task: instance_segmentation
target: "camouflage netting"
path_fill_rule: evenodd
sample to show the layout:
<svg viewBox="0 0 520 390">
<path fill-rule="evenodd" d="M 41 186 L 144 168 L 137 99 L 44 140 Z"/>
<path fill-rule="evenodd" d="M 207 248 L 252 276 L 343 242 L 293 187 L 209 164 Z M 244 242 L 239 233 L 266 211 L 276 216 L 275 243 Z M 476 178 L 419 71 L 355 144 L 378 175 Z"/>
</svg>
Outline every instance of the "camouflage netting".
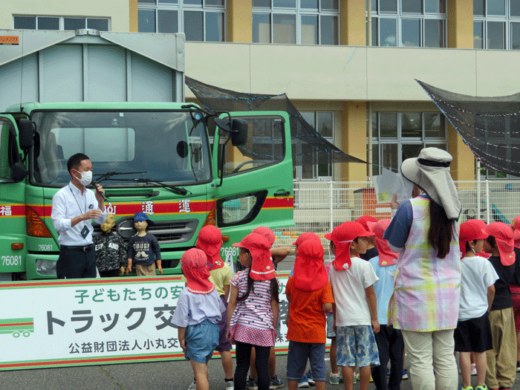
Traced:
<svg viewBox="0 0 520 390">
<path fill-rule="evenodd" d="M 240 93 L 205 84 L 186 76 L 185 81 L 187 85 L 206 110 L 216 113 L 244 111 L 286 111 L 290 117 L 293 164 L 299 166 L 311 163 L 316 164 L 325 164 L 351 162 L 365 163 L 366 162 L 345 153 L 331 143 L 318 133 L 302 116 L 285 94 L 275 95 L 268 95 Z"/>
<path fill-rule="evenodd" d="M 508 96 L 498 97 L 477 97 L 449 92 L 418 81 L 446 117 L 461 136 L 474 155 L 480 160 L 482 165 L 496 171 L 520 176 L 520 93 Z"/>
</svg>

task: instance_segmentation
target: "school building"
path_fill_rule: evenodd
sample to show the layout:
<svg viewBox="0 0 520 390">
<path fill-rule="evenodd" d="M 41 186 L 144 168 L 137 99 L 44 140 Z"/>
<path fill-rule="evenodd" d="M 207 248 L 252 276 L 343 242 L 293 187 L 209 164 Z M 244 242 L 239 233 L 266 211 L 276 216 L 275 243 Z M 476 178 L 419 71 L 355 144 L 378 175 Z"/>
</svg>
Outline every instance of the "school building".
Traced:
<svg viewBox="0 0 520 390">
<path fill-rule="evenodd" d="M 368 176 L 379 174 L 383 166 L 397 169 L 405 158 L 417 156 L 422 147 L 435 146 L 447 149 L 453 156 L 452 173 L 455 180 L 475 180 L 474 156 L 414 79 L 457 93 L 481 96 L 500 96 L 516 93 L 520 88 L 520 74 L 517 69 L 520 57 L 520 2 L 516 0 L 109 0 L 4 0 L 0 9 L 0 29 L 45 29 L 49 30 L 89 28 L 119 32 L 162 33 L 184 32 L 186 36 L 186 74 L 205 83 L 240 92 L 273 94 L 286 93 L 303 115 L 324 136 L 348 154 L 373 163 L 367 166 L 363 164 L 336 164 L 332 167 L 312 164 L 295 169 L 295 180 L 365 181 Z M 490 178 L 507 177 L 501 173 L 483 171 Z M 187 100 L 194 98 L 186 88 Z"/>
</svg>

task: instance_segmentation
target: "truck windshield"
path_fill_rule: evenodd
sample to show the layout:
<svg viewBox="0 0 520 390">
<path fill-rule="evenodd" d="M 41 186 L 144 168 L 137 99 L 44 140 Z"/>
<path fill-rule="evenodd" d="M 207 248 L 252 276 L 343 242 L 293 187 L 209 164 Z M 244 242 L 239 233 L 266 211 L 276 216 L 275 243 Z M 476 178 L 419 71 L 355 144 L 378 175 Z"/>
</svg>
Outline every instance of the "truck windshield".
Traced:
<svg viewBox="0 0 520 390">
<path fill-rule="evenodd" d="M 107 172 L 118 172 L 102 182 L 105 187 L 154 186 L 154 183 L 127 180 L 144 178 L 174 185 L 186 185 L 209 181 L 211 177 L 209 146 L 204 123 L 198 121 L 187 111 L 160 111 L 156 112 L 144 111 L 75 111 L 59 112 L 40 111 L 32 113 L 32 119 L 36 123 L 39 136 L 40 148 L 32 160 L 31 177 L 34 183 L 54 187 L 66 185 L 71 179 L 66 167 L 68 158 L 76 153 L 85 153 L 92 160 L 94 179 Z M 134 172 L 127 176 L 124 172 Z"/>
</svg>

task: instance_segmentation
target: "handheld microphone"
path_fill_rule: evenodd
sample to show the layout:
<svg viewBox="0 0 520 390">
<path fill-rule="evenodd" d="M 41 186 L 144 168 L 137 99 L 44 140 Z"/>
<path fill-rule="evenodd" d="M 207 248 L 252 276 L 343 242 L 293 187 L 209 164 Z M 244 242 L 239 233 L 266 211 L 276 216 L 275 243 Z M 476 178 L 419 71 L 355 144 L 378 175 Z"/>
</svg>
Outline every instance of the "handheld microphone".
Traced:
<svg viewBox="0 0 520 390">
<path fill-rule="evenodd" d="M 105 195 L 104 192 L 102 192 L 97 189 L 97 185 L 98 185 L 96 181 L 95 180 L 91 180 L 93 181 L 91 182 L 94 187 L 96 191 L 96 192 L 100 194 L 104 200 L 105 202 L 107 199 Z"/>
</svg>

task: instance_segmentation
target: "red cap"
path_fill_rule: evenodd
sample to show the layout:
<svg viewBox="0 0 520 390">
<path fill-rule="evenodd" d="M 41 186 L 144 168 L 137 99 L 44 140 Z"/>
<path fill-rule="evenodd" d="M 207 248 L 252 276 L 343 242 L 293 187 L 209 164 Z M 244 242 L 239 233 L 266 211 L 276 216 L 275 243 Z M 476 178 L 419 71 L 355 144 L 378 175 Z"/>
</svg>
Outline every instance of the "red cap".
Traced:
<svg viewBox="0 0 520 390">
<path fill-rule="evenodd" d="M 377 223 L 378 221 L 375 217 L 371 216 L 362 216 L 358 218 L 354 221 L 360 223 L 365 229 L 366 230 L 370 230 L 368 224 L 368 222 Z"/>
<path fill-rule="evenodd" d="M 486 228 L 485 222 L 478 220 L 468 220 L 460 225 L 459 242 L 459 248 L 463 258 L 466 252 L 466 243 L 473 240 L 482 240 L 486 239 L 489 235 L 482 230 Z M 483 223 L 484 227 L 481 227 Z"/>
<path fill-rule="evenodd" d="M 514 237 L 514 241 L 515 247 L 520 248 L 520 229 L 516 230 L 515 229 L 513 233 Z"/>
<path fill-rule="evenodd" d="M 514 243 L 514 239 L 513 232 L 509 226 L 504 223 L 500 222 L 493 222 L 488 225 L 483 231 L 490 236 L 494 237 L 500 254 L 500 258 L 502 265 L 507 266 L 512 265 L 515 261 Z"/>
<path fill-rule="evenodd" d="M 309 232 L 305 232 L 300 235 L 295 242 L 292 243 L 292 245 L 300 246 L 303 242 L 310 240 L 312 240 L 317 242 L 321 244 L 321 240 L 315 233 Z"/>
<path fill-rule="evenodd" d="M 488 226 L 487 225 L 484 221 L 477 219 L 470 219 L 472 220 L 468 220 L 467 223 L 473 224 L 479 228 L 484 229 Z"/>
<path fill-rule="evenodd" d="M 336 244 L 337 243 L 348 243 L 352 242 L 355 238 L 360 237 L 365 237 L 374 236 L 374 233 L 367 230 L 358 222 L 350 222 L 345 222 L 334 229 L 332 233 L 325 234 L 325 238 L 332 241 Z"/>
<path fill-rule="evenodd" d="M 477 227 L 481 229 L 485 229 L 487 225 L 486 224 L 484 221 L 476 219 L 472 220 L 466 221 L 476 225 Z M 477 254 L 479 257 L 488 258 L 490 257 L 490 254 L 485 252 L 486 251 L 482 250 L 483 251 Z"/>
<path fill-rule="evenodd" d="M 275 234 L 270 228 L 262 226 L 254 229 L 252 232 L 253 233 L 259 234 L 265 237 L 271 246 L 274 244 L 275 240 Z"/>
<path fill-rule="evenodd" d="M 391 223 L 391 219 L 381 219 L 376 223 L 368 221 L 367 225 L 370 231 L 374 232 L 376 245 L 379 255 L 379 265 L 383 267 L 396 264 L 399 255 L 391 250 L 388 244 L 388 240 L 382 239 L 385 231 Z"/>
<path fill-rule="evenodd" d="M 181 258 L 181 264 L 182 270 L 187 280 L 187 286 L 189 291 L 196 294 L 210 294 L 215 288 L 214 284 L 209 280 L 210 274 L 207 265 L 207 258 L 204 252 L 200 249 L 192 248 L 184 253 Z"/>
<path fill-rule="evenodd" d="M 207 225 L 202 228 L 199 233 L 197 241 L 195 245 L 198 249 L 202 250 L 207 256 L 207 265 L 210 270 L 218 269 L 224 267 L 225 264 L 222 260 L 220 253 L 223 241 L 222 240 L 222 234 L 219 228 L 211 225 Z"/>
<path fill-rule="evenodd" d="M 295 261 L 293 281 L 294 279 L 294 286 L 300 290 L 305 291 L 317 291 L 324 287 L 328 282 L 328 275 L 324 263 L 324 252 L 323 247 L 320 242 L 313 240 L 307 240 L 298 246 L 298 255 Z"/>
<path fill-rule="evenodd" d="M 520 215 L 516 217 L 515 217 L 511 223 L 510 226 L 514 230 L 520 230 Z"/>
<path fill-rule="evenodd" d="M 248 249 L 252 257 L 252 264 L 250 272 L 250 275 L 253 280 L 269 280 L 275 278 L 275 271 L 273 263 L 271 259 L 271 254 L 270 250 L 271 246 L 264 236 L 256 233 L 251 233 L 244 238 L 241 242 L 232 244 L 232 246 Z"/>
<path fill-rule="evenodd" d="M 347 269 L 351 267 L 350 250 L 350 243 L 358 237 L 365 237 L 374 236 L 374 233 L 367 231 L 360 223 L 348 221 L 335 228 L 332 233 L 326 234 L 325 238 L 334 242 L 336 249 L 335 259 L 333 263 L 335 269 L 339 271 Z"/>
</svg>

